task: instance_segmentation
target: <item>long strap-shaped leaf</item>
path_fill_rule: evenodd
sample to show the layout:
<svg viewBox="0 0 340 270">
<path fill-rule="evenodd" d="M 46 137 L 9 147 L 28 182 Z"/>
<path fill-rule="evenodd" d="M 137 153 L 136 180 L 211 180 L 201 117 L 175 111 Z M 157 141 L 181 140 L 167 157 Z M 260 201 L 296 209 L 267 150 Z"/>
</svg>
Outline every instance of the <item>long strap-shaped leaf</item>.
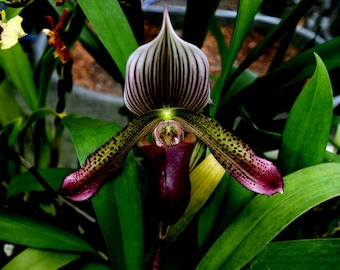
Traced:
<svg viewBox="0 0 340 270">
<path fill-rule="evenodd" d="M 282 137 L 282 146 L 280 151 L 279 160 L 283 174 L 287 174 L 299 169 L 309 166 L 321 163 L 323 160 L 325 151 L 329 136 L 332 123 L 333 107 L 333 93 L 331 84 L 326 67 L 319 56 L 315 54 L 317 64 L 315 72 L 313 76 L 298 97 L 289 113 Z"/>
<path fill-rule="evenodd" d="M 97 2 L 98 1 L 92 1 L 82 0 L 78 1 L 86 16 L 88 18 L 95 29 L 100 39 L 116 63 L 121 73 L 125 76 L 125 70 L 126 62 L 129 56 L 138 46 L 137 42 L 126 18 L 117 0 L 109 0 Z"/>
<path fill-rule="evenodd" d="M 76 235 L 46 223 L 40 222 L 23 216 L 15 215 L 2 211 L 0 214 L 0 239 L 7 242 L 37 248 L 77 252 L 94 252 L 93 248 L 84 240 L 80 237 Z"/>
<path fill-rule="evenodd" d="M 287 269 L 291 270 L 310 269 L 334 269 L 338 268 L 340 261 L 339 252 L 340 254 L 340 239 L 317 239 L 274 242 L 269 244 L 252 262 L 247 269 L 257 270 L 268 269 Z"/>
<path fill-rule="evenodd" d="M 233 35 L 231 41 L 230 47 L 228 51 L 228 57 L 225 61 L 225 65 L 223 69 L 222 73 L 216 84 L 212 93 L 212 99 L 217 105 L 211 108 L 211 114 L 214 116 L 218 107 L 218 103 L 222 94 L 223 86 L 225 81 L 231 74 L 231 69 L 236 57 L 243 42 L 253 22 L 255 16 L 258 11 L 261 4 L 262 4 L 262 0 L 240 0 L 237 12 L 237 17 L 235 23 L 235 27 Z"/>
<path fill-rule="evenodd" d="M 97 195 L 92 198 L 92 202 L 95 210 L 97 219 L 101 229 L 108 248 L 109 255 L 112 263 L 119 269 L 140 269 L 143 258 L 143 247 L 142 216 L 141 201 L 137 178 L 138 177 L 133 155 L 129 155 L 124 165 L 122 173 L 112 181 L 107 181 L 101 188 Z M 115 133 L 120 129 L 117 124 L 81 117 L 70 117 L 63 118 L 63 124 L 67 127 L 71 134 L 78 156 L 80 163 L 83 163 L 88 155 L 105 142 Z M 141 134 L 145 135 L 150 132 L 147 127 L 149 122 L 152 122 L 153 118 L 142 116 L 130 123 L 125 129 L 115 136 L 98 151 L 103 155 L 112 157 L 109 153 L 115 153 L 115 157 L 112 162 L 111 167 L 117 166 L 116 162 L 118 157 L 118 163 L 123 163 L 128 152 L 136 143 Z M 152 112 L 146 115 L 156 115 L 160 112 Z M 87 161 L 89 166 L 91 166 L 91 155 Z"/>
<path fill-rule="evenodd" d="M 79 258 L 82 254 L 52 251 L 32 248 L 27 248 L 22 252 L 12 259 L 9 263 L 4 266 L 3 270 L 18 269 L 24 270 L 33 269 L 58 269 L 62 267 Z"/>
<path fill-rule="evenodd" d="M 259 253 L 271 240 L 289 224 L 298 217 L 313 207 L 323 202 L 340 195 L 340 182 L 338 181 L 340 172 L 340 167 L 338 163 L 327 163 L 309 167 L 293 173 L 285 177 L 285 191 L 283 195 L 277 195 L 269 198 L 261 195 L 256 196 L 244 209 L 227 229 L 223 233 L 210 249 L 198 265 L 197 269 L 226 269 L 240 269 Z"/>
</svg>

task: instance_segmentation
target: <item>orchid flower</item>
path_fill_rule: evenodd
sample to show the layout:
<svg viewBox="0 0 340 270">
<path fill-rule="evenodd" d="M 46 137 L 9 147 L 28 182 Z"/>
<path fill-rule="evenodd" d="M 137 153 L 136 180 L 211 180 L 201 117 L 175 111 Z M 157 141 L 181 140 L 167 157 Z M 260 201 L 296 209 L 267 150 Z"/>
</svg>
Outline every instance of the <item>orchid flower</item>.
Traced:
<svg viewBox="0 0 340 270">
<path fill-rule="evenodd" d="M 60 34 L 60 31 L 65 27 L 67 16 L 68 18 L 68 13 L 67 9 L 64 9 L 60 19 L 55 25 L 54 19 L 50 16 L 46 16 L 46 17 L 49 22 L 51 26 L 52 30 L 48 29 L 44 29 L 41 31 L 49 37 L 47 42 L 55 48 L 54 54 L 54 57 L 57 58 L 59 57 L 60 61 L 64 64 L 70 60 L 70 54 L 69 50 L 65 44 Z"/>
<path fill-rule="evenodd" d="M 159 35 L 152 41 L 138 48 L 128 59 L 126 73 L 126 80 L 124 88 L 124 99 L 126 107 L 138 116 L 126 127 L 88 157 L 82 167 L 64 179 L 60 192 L 72 200 L 85 200 L 94 195 L 104 181 L 111 177 L 121 169 L 125 158 L 132 147 L 138 145 L 146 157 L 152 164 L 152 173 L 158 182 L 158 196 L 162 203 L 168 199 L 167 206 L 174 202 L 180 209 L 174 210 L 170 218 L 164 217 L 169 224 L 174 223 L 183 212 L 190 197 L 189 158 L 196 140 L 203 142 L 209 149 L 219 163 L 241 184 L 248 189 L 258 193 L 269 195 L 283 192 L 283 183 L 281 175 L 273 163 L 256 155 L 248 145 L 208 117 L 198 112 L 210 102 L 209 67 L 207 58 L 199 48 L 179 38 L 172 27 L 168 13 L 165 8 L 162 26 Z M 153 132 L 153 143 L 144 138 Z"/>
<path fill-rule="evenodd" d="M 22 21 L 23 21 L 22 17 L 18 15 L 12 18 L 6 22 L 6 15 L 5 10 L 1 10 L 0 13 L 0 41 L 1 49 L 3 50 L 8 49 L 14 46 L 18 41 L 18 39 L 23 37 L 27 35 L 24 31 L 21 25 Z"/>
</svg>

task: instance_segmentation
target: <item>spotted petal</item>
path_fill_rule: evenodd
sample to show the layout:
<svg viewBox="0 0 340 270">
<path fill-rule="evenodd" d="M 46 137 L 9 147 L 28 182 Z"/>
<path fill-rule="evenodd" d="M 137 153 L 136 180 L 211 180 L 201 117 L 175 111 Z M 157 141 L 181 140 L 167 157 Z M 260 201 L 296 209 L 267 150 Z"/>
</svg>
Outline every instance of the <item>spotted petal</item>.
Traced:
<svg viewBox="0 0 340 270">
<path fill-rule="evenodd" d="M 192 110 L 199 110 L 206 106 L 210 97 L 209 74 L 209 66 L 207 58 L 199 48 L 179 38 L 172 27 L 167 9 L 165 8 L 162 27 L 158 36 L 152 41 L 138 48 L 128 59 L 126 73 L 126 81 L 124 89 L 124 100 L 126 105 L 129 110 L 139 115 L 155 109 L 173 107 L 177 107 L 186 108 Z"/>
<path fill-rule="evenodd" d="M 95 194 L 105 180 L 112 177 L 119 172 L 130 149 L 136 144 L 138 140 L 151 132 L 161 119 L 158 111 L 154 111 L 136 118 L 133 122 L 131 122 L 120 132 L 113 137 L 88 157 L 82 167 L 65 178 L 60 189 L 60 194 L 69 198 L 75 201 L 80 201 L 88 199 Z"/>
<path fill-rule="evenodd" d="M 172 119 L 180 123 L 186 132 L 194 133 L 199 139 L 205 143 L 219 163 L 239 182 L 245 187 L 250 190 L 262 194 L 270 195 L 283 192 L 283 180 L 276 166 L 271 162 L 256 155 L 250 147 L 250 146 L 209 118 L 198 112 L 191 111 L 184 109 L 170 109 L 169 114 L 173 115 Z"/>
</svg>

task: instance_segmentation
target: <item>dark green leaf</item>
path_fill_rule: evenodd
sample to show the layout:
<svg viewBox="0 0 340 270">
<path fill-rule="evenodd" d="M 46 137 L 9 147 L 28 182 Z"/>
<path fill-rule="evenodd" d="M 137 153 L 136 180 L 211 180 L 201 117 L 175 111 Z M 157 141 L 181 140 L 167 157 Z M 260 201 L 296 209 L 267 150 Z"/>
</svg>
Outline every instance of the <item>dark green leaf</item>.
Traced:
<svg viewBox="0 0 340 270">
<path fill-rule="evenodd" d="M 141 199 L 138 184 L 138 177 L 134 157 L 131 152 L 125 163 L 122 173 L 112 181 L 105 183 L 98 193 L 92 198 L 92 202 L 105 239 L 108 247 L 110 256 L 113 263 L 119 269 L 141 269 L 144 261 L 143 248 L 143 239 L 142 216 Z"/>
<path fill-rule="evenodd" d="M 123 172 L 112 181 L 107 181 L 100 190 L 97 195 L 92 198 L 92 200 L 102 232 L 106 241 L 112 262 L 120 269 L 139 269 L 143 260 L 143 246 L 142 223 L 141 201 L 138 187 L 137 172 L 133 155 L 129 155 L 124 165 Z M 85 161 L 86 157 L 113 136 L 121 129 L 117 124 L 110 122 L 106 122 L 88 118 L 74 117 L 64 117 L 63 124 L 69 129 L 73 141 L 81 164 Z"/>
<path fill-rule="evenodd" d="M 37 248 L 49 249 L 66 251 L 89 252 L 94 252 L 93 248 L 88 243 L 78 236 L 69 232 L 46 223 L 39 222 L 35 220 L 22 216 L 15 215 L 4 212 L 0 212 L 0 239 L 12 243 Z"/>
<path fill-rule="evenodd" d="M 113 269 L 108 267 L 108 266 L 98 263 L 94 262 L 90 262 L 81 267 L 81 270 L 111 270 Z"/>
<path fill-rule="evenodd" d="M 44 190 L 43 188 L 37 181 L 30 173 L 26 172 L 15 176 L 12 178 L 10 183 L 8 187 L 7 196 L 8 197 L 24 192 L 36 190 Z M 59 189 L 63 179 L 67 175 L 73 171 L 73 169 L 65 168 L 50 168 L 38 170 L 39 172 L 52 188 L 57 191 Z"/>
<path fill-rule="evenodd" d="M 300 53 L 287 62 L 281 65 L 270 73 L 256 79 L 255 81 L 239 91 L 234 101 L 243 104 L 248 113 L 252 119 L 259 127 L 261 123 L 267 123 L 280 113 L 288 111 L 301 91 L 302 87 L 306 80 L 312 76 L 315 69 L 315 59 L 314 52 L 320 56 L 327 68 L 328 72 L 335 71 L 339 66 L 340 51 L 336 49 L 340 47 L 340 36 L 320 45 L 318 45 L 307 51 Z M 229 102 L 228 106 L 218 109 L 221 113 L 220 118 L 224 115 L 228 114 L 228 109 L 231 105 Z"/>
</svg>

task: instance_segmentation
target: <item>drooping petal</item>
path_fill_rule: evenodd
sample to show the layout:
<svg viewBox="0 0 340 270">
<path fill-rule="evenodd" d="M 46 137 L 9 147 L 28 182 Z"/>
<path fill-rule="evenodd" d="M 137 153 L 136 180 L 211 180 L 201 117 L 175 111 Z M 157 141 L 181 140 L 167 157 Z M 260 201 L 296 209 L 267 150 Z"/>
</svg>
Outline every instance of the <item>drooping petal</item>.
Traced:
<svg viewBox="0 0 340 270">
<path fill-rule="evenodd" d="M 160 147 L 155 145 L 144 146 L 140 147 L 147 164 L 148 174 L 149 180 L 151 184 L 153 204 L 158 217 L 164 224 L 171 225 L 178 221 L 183 214 L 190 200 L 191 186 L 189 175 L 189 165 L 190 159 L 195 143 L 186 143 L 182 142 L 177 144 L 164 147 Z"/>
<path fill-rule="evenodd" d="M 140 138 L 145 136 L 152 131 L 161 119 L 159 116 L 159 112 L 154 111 L 136 118 L 135 120 L 129 123 L 126 127 L 88 157 L 82 167 L 65 178 L 60 189 L 60 194 L 69 198 L 75 201 L 80 201 L 88 199 L 95 194 L 104 181 L 113 176 L 119 172 L 129 151 L 137 142 Z"/>
<path fill-rule="evenodd" d="M 129 110 L 139 115 L 155 109 L 173 107 L 179 107 L 194 110 L 199 110 L 206 106 L 210 97 L 209 72 L 209 66 L 207 58 L 199 48 L 179 38 L 172 27 L 167 9 L 165 8 L 162 27 L 158 36 L 152 41 L 138 48 L 128 59 L 126 73 L 126 80 L 124 90 L 124 100 L 126 105 Z"/>
<path fill-rule="evenodd" d="M 256 155 L 250 147 L 250 146 L 209 118 L 198 112 L 191 111 L 184 109 L 171 109 L 174 120 L 180 123 L 185 131 L 193 133 L 202 141 L 205 143 L 219 163 L 239 182 L 248 189 L 261 194 L 271 195 L 283 192 L 283 180 L 276 166 L 271 162 Z"/>
</svg>

